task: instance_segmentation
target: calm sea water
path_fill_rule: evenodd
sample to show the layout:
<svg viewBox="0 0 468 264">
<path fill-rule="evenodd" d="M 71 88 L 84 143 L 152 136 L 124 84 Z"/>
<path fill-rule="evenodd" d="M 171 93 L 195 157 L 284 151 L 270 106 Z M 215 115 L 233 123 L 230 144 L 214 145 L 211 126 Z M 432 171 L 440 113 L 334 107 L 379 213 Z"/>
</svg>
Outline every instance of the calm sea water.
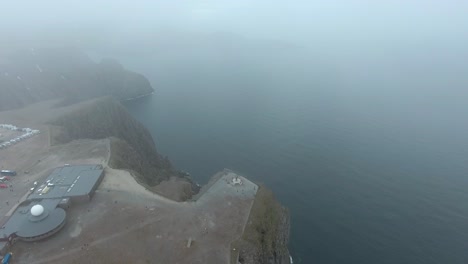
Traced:
<svg viewBox="0 0 468 264">
<path fill-rule="evenodd" d="M 200 183 L 206 183 L 214 173 L 225 168 L 233 169 L 273 189 L 278 200 L 290 209 L 292 221 L 290 249 L 296 263 L 468 263 L 468 141 L 466 76 L 436 67 L 413 67 L 400 60 L 400 64 L 367 61 L 355 67 L 352 60 L 340 63 L 320 63 L 297 57 L 251 57 L 157 54 L 143 57 L 119 57 L 124 65 L 148 76 L 157 92 L 152 96 L 126 103 L 130 112 L 150 129 L 160 152 L 168 156 L 177 167 L 188 172 Z"/>
</svg>

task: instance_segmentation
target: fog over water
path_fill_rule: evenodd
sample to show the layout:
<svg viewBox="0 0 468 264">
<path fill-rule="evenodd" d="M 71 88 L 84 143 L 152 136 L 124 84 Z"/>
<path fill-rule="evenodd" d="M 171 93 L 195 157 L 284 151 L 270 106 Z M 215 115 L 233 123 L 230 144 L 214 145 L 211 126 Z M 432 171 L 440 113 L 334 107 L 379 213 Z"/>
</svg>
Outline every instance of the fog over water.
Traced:
<svg viewBox="0 0 468 264">
<path fill-rule="evenodd" d="M 79 2 L 45 1 L 30 3 L 25 9 L 23 4 L 9 3 L 0 18 L 2 35 L 9 36 L 1 45 L 10 47 L 20 41 L 26 46 L 48 43 L 79 46 L 95 58 L 114 57 L 127 67 L 148 77 L 156 90 L 155 95 L 125 104 L 131 112 L 151 130 L 159 151 L 167 155 L 178 168 L 188 171 L 199 183 L 205 183 L 213 173 L 226 167 L 236 170 L 273 189 L 279 201 L 290 208 L 292 221 L 290 252 L 297 263 L 467 263 L 468 256 L 468 121 L 468 4 L 461 1 L 318 1 L 158 1 L 94 1 L 92 5 Z"/>
</svg>

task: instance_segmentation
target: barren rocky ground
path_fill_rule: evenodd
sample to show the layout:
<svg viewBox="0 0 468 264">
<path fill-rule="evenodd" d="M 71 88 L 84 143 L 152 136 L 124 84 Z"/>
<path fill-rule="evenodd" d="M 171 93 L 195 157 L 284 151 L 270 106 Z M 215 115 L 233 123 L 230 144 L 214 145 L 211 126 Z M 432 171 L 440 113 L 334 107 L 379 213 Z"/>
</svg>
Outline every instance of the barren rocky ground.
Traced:
<svg viewBox="0 0 468 264">
<path fill-rule="evenodd" d="M 0 200 L 15 199 L 27 193 L 33 181 L 43 178 L 53 169 L 64 164 L 100 163 L 106 166 L 104 179 L 90 203 L 73 204 L 67 213 L 67 224 L 58 234 L 46 240 L 33 243 L 17 242 L 12 248 L 15 263 L 180 263 L 230 263 L 231 243 L 241 236 L 246 223 L 255 197 L 257 186 L 246 179 L 242 178 L 243 185 L 233 185 L 231 181 L 236 175 L 229 171 L 224 171 L 216 176 L 217 180 L 195 201 L 179 203 L 155 194 L 137 183 L 129 172 L 107 167 L 110 149 L 108 140 L 78 140 L 67 144 L 50 147 L 48 127 L 42 123 L 50 106 L 45 103 L 17 111 L 0 112 L 0 123 L 9 123 L 21 126 L 39 128 L 43 133 L 0 152 L 1 163 L 10 168 L 15 169 L 20 173 L 12 181 L 14 191 L 0 190 Z M 11 202 L 8 206 L 2 204 L 0 212 L 3 216 L 12 206 Z M 192 240 L 190 247 L 186 245 Z"/>
</svg>

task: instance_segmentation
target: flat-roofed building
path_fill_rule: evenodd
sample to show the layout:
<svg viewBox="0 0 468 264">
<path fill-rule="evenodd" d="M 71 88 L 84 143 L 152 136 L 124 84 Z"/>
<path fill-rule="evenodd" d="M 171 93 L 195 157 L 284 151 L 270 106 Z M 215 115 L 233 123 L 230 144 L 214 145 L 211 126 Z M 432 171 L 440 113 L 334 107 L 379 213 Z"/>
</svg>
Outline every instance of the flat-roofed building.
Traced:
<svg viewBox="0 0 468 264">
<path fill-rule="evenodd" d="M 89 201 L 105 175 L 102 165 L 67 165 L 56 169 L 51 173 L 43 183 L 38 185 L 25 201 L 19 205 L 10 217 L 2 225 L 0 229 L 0 253 L 14 241 L 18 239 L 25 241 L 36 241 L 51 236 L 60 230 L 66 224 L 66 209 L 70 207 L 71 201 Z"/>
<path fill-rule="evenodd" d="M 73 201 L 90 200 L 102 179 L 104 175 L 104 171 L 102 165 L 75 165 L 71 166 L 67 165 L 56 169 L 48 176 L 44 183 L 40 185 L 35 189 L 34 193 L 29 196 L 29 199 L 46 199 L 69 198 Z"/>
</svg>

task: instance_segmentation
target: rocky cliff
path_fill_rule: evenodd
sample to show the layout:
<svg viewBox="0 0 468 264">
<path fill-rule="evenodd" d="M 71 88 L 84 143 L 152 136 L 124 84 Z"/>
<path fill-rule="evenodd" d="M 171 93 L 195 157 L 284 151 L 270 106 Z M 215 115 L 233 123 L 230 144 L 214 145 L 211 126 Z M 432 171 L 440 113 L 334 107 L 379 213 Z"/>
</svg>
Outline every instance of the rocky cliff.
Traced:
<svg viewBox="0 0 468 264">
<path fill-rule="evenodd" d="M 4 56 L 0 56 L 0 111 L 24 106 L 35 102 L 52 99 L 62 99 L 56 108 L 62 114 L 49 121 L 51 132 L 51 144 L 62 144 L 78 139 L 98 139 L 109 138 L 111 152 L 109 166 L 116 169 L 124 169 L 130 171 L 140 183 L 150 190 L 157 192 L 169 198 L 179 201 L 189 200 L 199 190 L 188 175 L 177 170 L 172 166 L 168 158 L 159 154 L 149 131 L 128 113 L 124 106 L 120 104 L 119 100 L 146 95 L 153 91 L 147 79 L 141 75 L 126 70 L 116 61 L 108 59 L 95 63 L 81 52 L 73 49 L 43 49 L 39 50 L 24 50 Z M 241 239 L 232 244 L 238 251 L 235 260 L 243 264 L 289 264 L 288 240 L 290 224 L 288 210 L 276 201 L 271 191 L 263 186 L 258 190 L 249 219 Z M 69 107 L 59 108 L 79 101 L 82 102 Z"/>
<path fill-rule="evenodd" d="M 184 193 L 186 199 L 191 197 L 192 192 L 196 192 L 196 187 L 185 173 L 180 172 L 173 168 L 167 157 L 163 157 L 157 152 L 155 144 L 149 131 L 139 122 L 131 116 L 125 108 L 118 101 L 111 97 L 104 97 L 82 103 L 74 107 L 72 111 L 68 111 L 59 117 L 50 121 L 51 126 L 51 140 L 52 144 L 60 144 L 67 143 L 76 139 L 97 139 L 110 138 L 111 149 L 110 166 L 117 169 L 123 169 L 131 171 L 141 183 L 149 188 L 157 185 L 163 181 L 167 181 L 174 177 L 187 183 L 190 191 Z M 194 186 L 192 190 L 189 186 Z"/>
<path fill-rule="evenodd" d="M 277 202 L 272 192 L 264 186 L 260 186 L 257 193 L 250 215 L 249 219 L 241 239 L 235 242 L 233 246 L 238 251 L 237 262 L 244 264 L 290 264 L 290 260 L 288 246 L 290 230 L 290 218 L 288 210 Z"/>
<path fill-rule="evenodd" d="M 147 79 L 140 74 L 126 70 L 117 61 L 110 59 L 104 59 L 99 63 L 94 63 L 85 53 L 73 48 L 44 48 L 36 49 L 20 50 L 6 54 L 0 55 L 0 111 L 21 107 L 39 101 L 62 98 L 64 104 L 76 102 L 101 96 L 110 95 L 119 100 L 131 98 L 152 93 L 153 89 Z"/>
</svg>

